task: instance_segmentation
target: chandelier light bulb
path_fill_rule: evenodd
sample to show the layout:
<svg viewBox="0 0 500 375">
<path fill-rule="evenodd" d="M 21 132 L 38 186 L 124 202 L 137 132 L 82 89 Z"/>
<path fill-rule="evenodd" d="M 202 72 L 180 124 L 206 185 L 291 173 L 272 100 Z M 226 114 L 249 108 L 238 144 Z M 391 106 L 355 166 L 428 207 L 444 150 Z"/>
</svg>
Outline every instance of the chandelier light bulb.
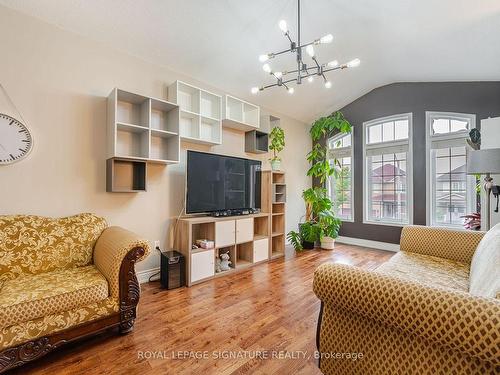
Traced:
<svg viewBox="0 0 500 375">
<path fill-rule="evenodd" d="M 329 88 L 327 89 L 331 88 L 332 84 L 330 81 L 326 81 L 324 84 L 326 88 Z"/>
<path fill-rule="evenodd" d="M 357 58 L 353 60 L 352 60 L 347 63 L 347 67 L 351 68 L 359 66 L 361 61 L 359 61 L 361 60 Z"/>
<path fill-rule="evenodd" d="M 257 87 L 252 87 L 251 92 L 253 94 L 257 94 L 259 92 L 259 88 Z"/>
<path fill-rule="evenodd" d="M 271 72 L 271 68 L 269 64 L 265 63 L 267 64 L 264 64 L 262 68 L 266 73 L 270 73 Z"/>
<path fill-rule="evenodd" d="M 284 34 L 288 33 L 288 29 L 287 24 L 285 20 L 280 20 L 279 23 L 279 27 Z"/>
<path fill-rule="evenodd" d="M 339 64 L 337 60 L 332 60 L 334 61 L 331 61 L 327 64 L 328 66 L 333 68 L 338 66 Z"/>
<path fill-rule="evenodd" d="M 280 77 L 281 79 L 283 75 L 282 72 L 275 72 L 274 74 L 276 78 L 280 79 Z"/>
<path fill-rule="evenodd" d="M 333 40 L 333 36 L 332 34 L 328 34 L 320 38 L 320 43 L 323 44 L 327 44 L 332 42 Z"/>
<path fill-rule="evenodd" d="M 264 62 L 268 61 L 269 59 L 269 55 L 267 54 L 263 54 L 259 56 L 259 61 L 263 63 Z"/>
<path fill-rule="evenodd" d="M 314 77 L 313 76 L 309 76 L 307 79 L 308 82 L 311 83 L 314 81 Z"/>
<path fill-rule="evenodd" d="M 306 51 L 310 57 L 314 57 L 315 55 L 314 49 L 313 45 L 309 45 L 306 47 Z"/>
<path fill-rule="evenodd" d="M 289 87 L 287 91 L 288 91 L 289 94 L 293 94 L 294 92 L 294 88 L 293 87 Z"/>
</svg>

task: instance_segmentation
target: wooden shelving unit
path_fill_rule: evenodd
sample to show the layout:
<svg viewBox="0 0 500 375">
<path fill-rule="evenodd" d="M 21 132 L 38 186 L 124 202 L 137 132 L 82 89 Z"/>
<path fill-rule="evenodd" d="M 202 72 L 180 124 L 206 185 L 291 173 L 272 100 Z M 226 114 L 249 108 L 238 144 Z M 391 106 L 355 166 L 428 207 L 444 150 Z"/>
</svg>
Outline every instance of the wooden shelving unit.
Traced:
<svg viewBox="0 0 500 375">
<path fill-rule="evenodd" d="M 286 192 L 285 173 L 280 171 L 263 171 L 261 183 L 262 185 L 262 211 L 268 213 L 269 217 L 269 230 L 271 234 L 271 240 L 269 250 L 269 258 L 272 259 L 279 257 L 284 256 L 285 248 L 286 225 L 285 224 Z"/>
<path fill-rule="evenodd" d="M 180 112 L 178 124 L 178 129 L 181 139 L 189 142 L 213 145 L 218 145 L 222 143 L 222 125 L 221 121 L 222 105 L 222 97 L 207 91 L 181 81 L 176 81 L 168 87 L 168 97 L 170 101 L 180 106 Z"/>
<path fill-rule="evenodd" d="M 269 259 L 269 246 L 271 239 L 268 213 L 260 213 L 258 214 L 241 216 L 216 218 L 207 216 L 182 218 L 179 222 L 174 245 L 186 258 L 188 286 L 216 277 L 222 276 L 232 272 L 236 272 Z M 231 263 L 231 270 L 215 273 L 215 267 L 217 256 L 223 252 L 229 252 Z M 208 239 L 214 241 L 214 249 L 191 249 L 197 239 Z"/>
<path fill-rule="evenodd" d="M 258 129 L 260 126 L 260 107 L 230 95 L 225 95 L 223 103 L 223 118 L 222 123 L 224 127 L 247 131 Z"/>
</svg>

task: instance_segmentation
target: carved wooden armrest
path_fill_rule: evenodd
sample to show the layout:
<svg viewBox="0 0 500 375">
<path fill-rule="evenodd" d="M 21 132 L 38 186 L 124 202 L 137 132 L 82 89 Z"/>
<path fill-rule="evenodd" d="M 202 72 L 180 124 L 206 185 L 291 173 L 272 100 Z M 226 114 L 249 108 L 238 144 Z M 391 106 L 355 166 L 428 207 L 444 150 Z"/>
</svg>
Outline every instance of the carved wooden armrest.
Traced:
<svg viewBox="0 0 500 375">
<path fill-rule="evenodd" d="M 149 242 L 139 237 L 133 233 L 119 227 L 108 227 L 101 235 L 96 244 L 94 251 L 94 263 L 99 270 L 106 278 L 108 282 L 110 291 L 110 296 L 115 298 L 119 301 L 120 309 L 120 327 L 122 332 L 126 332 L 131 330 L 136 316 L 136 307 L 138 303 L 140 294 L 139 284 L 135 272 L 135 263 L 141 261 L 149 254 L 150 250 Z"/>
</svg>

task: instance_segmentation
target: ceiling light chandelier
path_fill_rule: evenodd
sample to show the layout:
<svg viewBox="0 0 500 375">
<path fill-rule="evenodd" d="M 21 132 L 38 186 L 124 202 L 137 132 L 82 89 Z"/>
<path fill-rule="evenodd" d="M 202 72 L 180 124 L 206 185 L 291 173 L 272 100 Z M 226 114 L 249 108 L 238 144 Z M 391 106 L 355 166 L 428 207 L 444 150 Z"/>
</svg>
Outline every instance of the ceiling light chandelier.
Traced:
<svg viewBox="0 0 500 375">
<path fill-rule="evenodd" d="M 292 40 L 286 21 L 282 19 L 279 23 L 279 27 L 290 44 L 290 48 L 279 52 L 264 54 L 259 56 L 259 61 L 264 64 L 262 68 L 267 73 L 276 79 L 276 83 L 252 88 L 251 92 L 255 94 L 266 89 L 277 86 L 281 86 L 285 88 L 289 94 L 294 94 L 294 88 L 289 85 L 292 83 L 301 84 L 303 79 L 307 79 L 308 82 L 313 82 L 315 76 L 322 77 L 326 88 L 330 88 L 333 84 L 326 78 L 325 73 L 336 70 L 356 67 L 360 65 L 360 60 L 357 58 L 340 65 L 336 59 L 325 64 L 319 63 L 314 49 L 314 45 L 327 44 L 333 42 L 333 34 L 328 34 L 309 43 L 301 44 L 300 35 L 301 26 L 300 23 L 300 0 L 298 0 L 298 25 L 297 42 Z M 289 52 L 296 53 L 297 69 L 286 71 L 273 71 L 268 61 L 278 56 Z M 303 49 L 310 56 L 313 61 L 312 66 L 308 66 L 303 60 Z M 295 74 L 297 76 L 286 80 L 285 76 Z"/>
</svg>

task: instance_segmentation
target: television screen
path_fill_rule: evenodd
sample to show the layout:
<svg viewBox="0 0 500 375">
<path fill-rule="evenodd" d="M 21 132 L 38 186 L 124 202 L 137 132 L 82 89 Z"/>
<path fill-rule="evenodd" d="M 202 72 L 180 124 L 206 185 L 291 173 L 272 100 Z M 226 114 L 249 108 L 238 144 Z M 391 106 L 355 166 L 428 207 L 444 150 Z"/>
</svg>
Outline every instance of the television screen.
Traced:
<svg viewBox="0 0 500 375">
<path fill-rule="evenodd" d="M 187 182 L 186 213 L 206 213 L 220 210 L 261 208 L 260 196 L 261 184 L 261 165 L 260 161 L 193 151 L 187 151 Z"/>
</svg>

